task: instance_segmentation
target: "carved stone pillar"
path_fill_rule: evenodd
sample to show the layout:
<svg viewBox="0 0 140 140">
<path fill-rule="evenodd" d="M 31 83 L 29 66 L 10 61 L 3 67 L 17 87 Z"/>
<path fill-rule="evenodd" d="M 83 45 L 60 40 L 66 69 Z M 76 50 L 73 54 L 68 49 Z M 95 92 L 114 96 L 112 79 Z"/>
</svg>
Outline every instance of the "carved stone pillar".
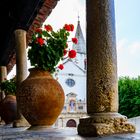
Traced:
<svg viewBox="0 0 140 140">
<path fill-rule="evenodd" d="M 135 127 L 127 122 L 127 118 L 124 116 L 118 113 L 118 97 L 117 64 L 116 48 L 115 25 L 114 2 L 114 0 L 86 0 L 87 24 L 87 112 L 89 116 L 85 118 L 80 119 L 80 122 L 78 128 L 78 134 L 85 136 L 95 136 L 111 134 L 120 133 L 135 132 Z"/>
<path fill-rule="evenodd" d="M 15 36 L 16 52 L 16 76 L 17 88 L 21 81 L 22 82 L 27 76 L 27 61 L 26 46 L 27 46 L 26 41 L 26 31 L 21 29 L 17 29 L 16 31 L 15 29 Z M 18 107 L 17 105 L 18 115 L 19 120 L 16 120 L 13 125 L 14 127 L 21 126 L 29 126 L 29 125 L 22 115 L 21 116 L 20 111 Z"/>
<path fill-rule="evenodd" d="M 0 66 L 0 71 L 1 79 L 0 80 L 1 82 L 5 80 L 6 78 L 7 80 L 7 67 L 5 66 Z M 1 93 L 0 98 L 0 102 L 5 96 L 5 95 L 3 91 L 0 91 Z"/>
</svg>

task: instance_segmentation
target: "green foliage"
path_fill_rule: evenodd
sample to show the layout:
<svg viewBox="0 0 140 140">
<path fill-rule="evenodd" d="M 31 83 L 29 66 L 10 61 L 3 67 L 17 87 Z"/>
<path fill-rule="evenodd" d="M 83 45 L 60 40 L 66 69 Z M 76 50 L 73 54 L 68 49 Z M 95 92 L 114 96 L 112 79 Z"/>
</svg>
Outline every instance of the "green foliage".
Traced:
<svg viewBox="0 0 140 140">
<path fill-rule="evenodd" d="M 10 94 L 11 96 L 11 94 L 14 95 L 15 95 L 16 89 L 16 84 L 15 77 L 9 80 L 6 80 L 0 83 L 0 87 L 2 91 L 4 91 L 6 95 Z"/>
<path fill-rule="evenodd" d="M 120 113 L 127 116 L 129 118 L 133 117 L 140 116 L 140 77 L 136 78 L 124 77 L 120 77 L 118 83 L 119 100 L 119 113 Z"/>
<path fill-rule="evenodd" d="M 30 60 L 31 66 L 33 66 L 36 68 L 42 69 L 50 72 L 51 73 L 55 72 L 57 64 L 58 64 L 63 57 L 64 55 L 64 50 L 66 50 L 68 46 L 67 44 L 68 38 L 70 35 L 70 31 L 73 31 L 73 27 L 74 28 L 72 24 L 68 25 L 66 24 L 64 27 L 55 32 L 50 25 L 45 25 L 44 28 L 46 29 L 37 29 L 37 31 L 33 34 L 32 38 L 32 42 L 29 44 L 30 48 L 28 51 L 28 59 Z"/>
</svg>

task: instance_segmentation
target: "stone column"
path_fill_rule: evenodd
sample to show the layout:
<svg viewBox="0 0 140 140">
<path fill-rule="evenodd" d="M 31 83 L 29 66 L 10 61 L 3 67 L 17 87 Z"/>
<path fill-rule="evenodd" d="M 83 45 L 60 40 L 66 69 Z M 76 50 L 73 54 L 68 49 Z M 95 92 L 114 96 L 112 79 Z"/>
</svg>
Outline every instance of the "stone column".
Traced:
<svg viewBox="0 0 140 140">
<path fill-rule="evenodd" d="M 25 80 L 25 79 L 27 76 L 27 62 L 26 47 L 27 46 L 26 39 L 26 31 L 21 29 L 17 29 L 15 32 L 16 49 L 16 71 L 17 77 L 16 75 L 17 84 L 18 84 L 24 80 Z"/>
<path fill-rule="evenodd" d="M 5 80 L 6 78 L 7 80 L 7 67 L 5 66 L 0 66 L 0 70 L 1 78 L 0 80 L 1 82 Z M 1 91 L 0 102 L 5 96 L 5 95 L 3 91 Z"/>
<path fill-rule="evenodd" d="M 16 53 L 16 76 L 17 88 L 21 82 L 27 77 L 27 61 L 26 48 L 27 44 L 26 39 L 26 31 L 21 29 L 17 29 L 16 31 L 15 29 L 15 37 Z M 13 125 L 14 127 L 21 126 L 28 126 L 28 124 L 26 120 L 24 118 L 20 113 L 18 106 L 17 107 L 18 113 L 18 117 L 19 119 L 15 121 Z"/>
<path fill-rule="evenodd" d="M 95 136 L 111 134 L 131 132 L 135 132 L 135 127 L 127 122 L 127 118 L 124 116 L 118 113 L 118 97 L 117 64 L 116 48 L 115 25 L 114 2 L 114 0 L 86 0 L 87 24 L 87 112 L 89 116 L 85 118 L 80 119 L 80 122 L 78 128 L 78 134 L 85 136 Z"/>
</svg>

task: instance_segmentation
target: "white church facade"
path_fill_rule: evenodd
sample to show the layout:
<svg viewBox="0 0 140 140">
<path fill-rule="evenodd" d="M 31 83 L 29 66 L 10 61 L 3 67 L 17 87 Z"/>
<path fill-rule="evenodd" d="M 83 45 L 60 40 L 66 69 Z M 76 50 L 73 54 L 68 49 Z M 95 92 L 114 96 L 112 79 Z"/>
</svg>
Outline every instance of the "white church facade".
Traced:
<svg viewBox="0 0 140 140">
<path fill-rule="evenodd" d="M 77 54 L 76 58 L 72 59 L 66 58 L 63 60 L 64 69 L 61 71 L 60 71 L 55 75 L 59 82 L 62 86 L 63 87 L 66 98 L 65 100 L 65 104 L 61 114 L 55 124 L 55 126 L 60 127 L 75 127 L 77 126 L 79 122 L 79 118 L 86 116 L 86 61 L 86 46 L 85 42 L 81 28 L 80 23 L 80 21 L 78 21 L 77 27 L 76 31 L 75 36 L 78 40 L 78 42 L 77 44 L 73 44 L 72 49 L 76 50 Z"/>
<path fill-rule="evenodd" d="M 86 115 L 86 101 L 84 100 L 79 99 L 79 101 L 76 96 L 77 96 L 77 95 L 73 93 L 70 93 L 66 95 L 66 98 L 63 110 L 62 110 L 61 114 L 58 118 L 55 124 L 55 127 L 77 127 L 77 126 L 79 123 L 79 118 L 87 116 Z"/>
</svg>

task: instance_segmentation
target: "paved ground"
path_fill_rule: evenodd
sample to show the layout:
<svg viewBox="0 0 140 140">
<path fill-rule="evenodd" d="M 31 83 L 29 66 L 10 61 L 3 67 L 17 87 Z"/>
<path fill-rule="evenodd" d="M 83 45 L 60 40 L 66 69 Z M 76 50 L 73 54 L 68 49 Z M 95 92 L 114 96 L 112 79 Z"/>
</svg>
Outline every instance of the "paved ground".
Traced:
<svg viewBox="0 0 140 140">
<path fill-rule="evenodd" d="M 77 129 L 67 128 L 63 129 L 65 128 L 58 129 L 54 128 L 43 128 L 35 129 L 35 128 L 31 130 L 27 127 L 14 128 L 10 125 L 0 125 L 0 140 L 140 140 L 140 134 L 139 132 L 132 134 L 125 134 L 109 136 L 101 137 L 96 137 L 88 138 L 90 137 L 83 138 L 85 137 L 79 137 L 81 136 L 77 135 Z"/>
<path fill-rule="evenodd" d="M 134 124 L 136 128 L 136 130 L 140 132 L 140 116 L 139 116 L 137 117 L 136 117 L 128 119 L 128 121 Z"/>
</svg>

